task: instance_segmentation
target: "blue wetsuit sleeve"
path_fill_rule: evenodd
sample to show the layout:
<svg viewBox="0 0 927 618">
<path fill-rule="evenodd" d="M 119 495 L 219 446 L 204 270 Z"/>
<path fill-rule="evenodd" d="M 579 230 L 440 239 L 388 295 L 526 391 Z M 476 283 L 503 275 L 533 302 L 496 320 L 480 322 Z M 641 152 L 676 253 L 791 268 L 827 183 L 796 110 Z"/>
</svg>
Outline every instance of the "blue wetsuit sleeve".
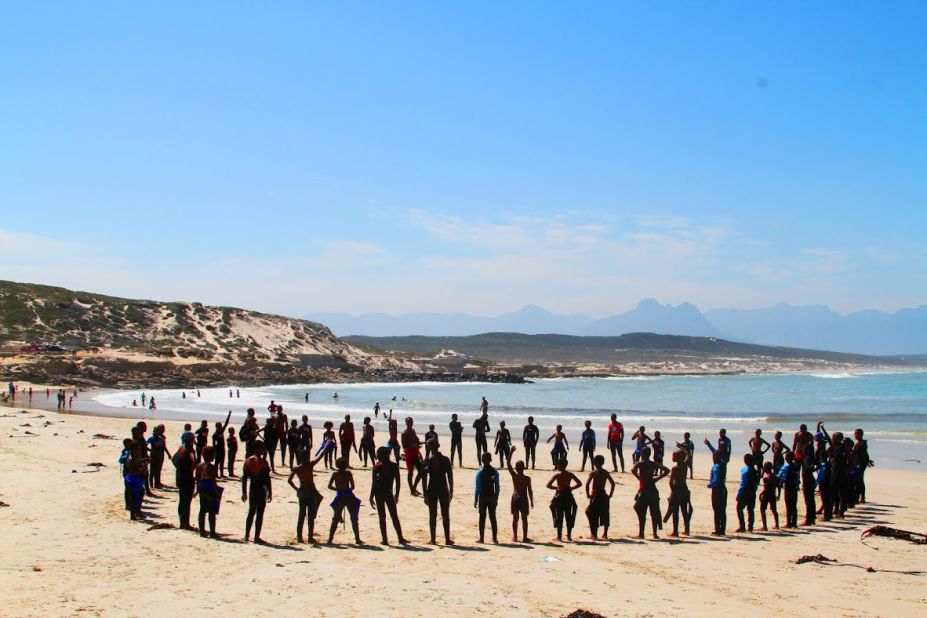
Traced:
<svg viewBox="0 0 927 618">
<path fill-rule="evenodd" d="M 494 488 L 495 496 L 498 496 L 500 493 L 500 480 L 499 475 L 497 470 L 494 476 Z"/>
<path fill-rule="evenodd" d="M 479 469 L 475 476 L 475 494 L 474 499 L 477 501 L 480 495 L 481 477 L 483 472 L 483 468 Z"/>
</svg>

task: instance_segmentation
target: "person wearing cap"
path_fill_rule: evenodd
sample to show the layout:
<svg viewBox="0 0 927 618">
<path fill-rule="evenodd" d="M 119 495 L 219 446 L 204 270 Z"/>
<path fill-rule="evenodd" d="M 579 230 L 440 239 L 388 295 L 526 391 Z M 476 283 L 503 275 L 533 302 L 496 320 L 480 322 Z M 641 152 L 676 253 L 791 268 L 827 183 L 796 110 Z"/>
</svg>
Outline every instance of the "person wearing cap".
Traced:
<svg viewBox="0 0 927 618">
<path fill-rule="evenodd" d="M 195 444 L 195 434 L 191 431 L 185 431 L 182 435 L 182 446 L 175 451 L 172 461 L 175 467 L 175 482 L 178 492 L 178 512 L 180 528 L 186 530 L 192 529 L 190 522 L 191 505 L 194 492 Z"/>
</svg>

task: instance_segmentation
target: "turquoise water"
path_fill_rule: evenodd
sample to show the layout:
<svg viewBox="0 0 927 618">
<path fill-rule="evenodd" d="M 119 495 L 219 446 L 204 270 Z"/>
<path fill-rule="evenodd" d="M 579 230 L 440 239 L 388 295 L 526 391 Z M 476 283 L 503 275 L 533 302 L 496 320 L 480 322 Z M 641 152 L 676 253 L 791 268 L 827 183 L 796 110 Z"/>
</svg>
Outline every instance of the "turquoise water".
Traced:
<svg viewBox="0 0 927 618">
<path fill-rule="evenodd" d="M 158 408 L 151 416 L 192 421 L 223 418 L 230 408 L 239 421 L 247 407 L 255 407 L 262 419 L 271 398 L 283 405 L 289 417 L 308 415 L 314 427 L 350 414 L 357 420 L 372 415 L 372 407 L 378 400 L 385 413 L 392 407 L 394 417 L 414 416 L 418 428 L 434 423 L 443 434 L 452 413 L 458 413 L 467 428 L 477 416 L 481 396 L 489 399 L 491 424 L 505 419 L 516 436 L 530 414 L 543 431 L 551 431 L 557 423 L 563 424 L 569 438 L 577 441 L 584 420 L 591 420 L 602 442 L 609 415 L 616 412 L 628 431 L 645 424 L 649 432 L 660 430 L 668 442 L 680 439 L 683 431 L 691 431 L 694 440 L 716 437 L 719 427 L 727 428 L 737 449 L 745 446 L 749 433 L 759 426 L 769 440 L 775 430 L 782 430 L 789 445 L 792 434 L 803 421 L 811 427 L 821 419 L 830 431 L 864 428 L 877 464 L 898 468 L 920 468 L 927 460 L 927 372 L 898 373 L 789 374 L 700 377 L 582 378 L 539 380 L 532 384 L 436 383 L 287 385 L 240 389 L 240 397 L 229 398 L 229 388 L 202 389 L 198 398 L 195 389 L 187 389 L 185 400 L 180 389 L 163 389 L 146 391 L 157 398 Z M 94 399 L 110 412 L 132 417 L 141 411 L 130 404 L 141 395 L 140 391 L 99 393 Z"/>
</svg>

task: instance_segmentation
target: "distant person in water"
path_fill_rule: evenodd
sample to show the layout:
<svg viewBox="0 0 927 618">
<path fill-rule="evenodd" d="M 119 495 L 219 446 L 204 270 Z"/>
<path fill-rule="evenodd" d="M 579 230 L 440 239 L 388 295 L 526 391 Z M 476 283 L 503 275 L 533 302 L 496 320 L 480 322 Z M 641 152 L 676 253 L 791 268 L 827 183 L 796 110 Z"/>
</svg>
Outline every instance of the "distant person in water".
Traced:
<svg viewBox="0 0 927 618">
<path fill-rule="evenodd" d="M 585 511 L 589 522 L 592 540 L 599 540 L 598 532 L 600 525 L 602 529 L 601 540 L 607 540 L 610 521 L 610 503 L 615 487 L 615 482 L 608 471 L 604 469 L 605 463 L 605 457 L 597 454 L 592 461 L 594 468 L 590 473 L 585 486 L 586 493 L 589 503 Z"/>
<path fill-rule="evenodd" d="M 253 523 L 255 532 L 254 543 L 264 543 L 260 536 L 266 504 L 272 501 L 272 489 L 270 468 L 265 458 L 266 452 L 263 441 L 257 441 L 254 445 L 254 453 L 246 459 L 243 465 L 242 486 L 242 502 L 248 502 L 249 506 L 246 521 L 244 541 L 249 542 Z M 247 488 L 250 480 L 250 496 Z"/>
<path fill-rule="evenodd" d="M 511 476 L 513 485 L 513 492 L 511 500 L 511 506 L 513 537 L 513 542 L 518 542 L 518 523 L 520 518 L 522 525 L 522 542 L 526 543 L 532 541 L 528 536 L 528 517 L 530 509 L 534 508 L 533 493 L 530 477 L 525 474 L 525 465 L 523 461 L 518 461 L 513 469 L 511 459 L 517 447 L 513 446 L 506 461 L 507 468 Z"/>
<path fill-rule="evenodd" d="M 482 397 L 482 400 L 480 406 L 480 410 L 483 415 L 488 415 L 489 402 L 487 401 L 485 397 Z"/>
<path fill-rule="evenodd" d="M 618 472 L 618 467 L 616 459 L 620 460 L 621 468 L 621 472 L 625 472 L 625 466 L 623 454 L 624 429 L 623 424 L 618 421 L 616 414 L 612 414 L 610 418 L 611 421 L 608 427 L 607 439 L 607 445 L 610 451 L 613 465 L 613 471 Z"/>
<path fill-rule="evenodd" d="M 374 413 L 376 418 L 380 417 L 379 416 L 380 410 L 380 406 L 379 402 L 376 402 L 373 408 Z"/>
<path fill-rule="evenodd" d="M 591 468 L 594 464 L 596 442 L 596 436 L 595 432 L 591 427 L 591 421 L 587 420 L 584 422 L 585 428 L 581 435 L 579 447 L 582 454 L 581 472 L 585 470 L 585 466 L 588 458 Z"/>
<path fill-rule="evenodd" d="M 562 430 L 562 425 L 558 424 L 553 434 L 547 440 L 547 444 L 554 440 L 554 445 L 551 451 L 552 464 L 555 470 L 559 470 L 559 462 L 566 460 L 569 447 L 567 439 Z"/>
<path fill-rule="evenodd" d="M 477 542 L 481 544 L 485 542 L 485 527 L 487 515 L 490 521 L 493 543 L 498 545 L 498 529 L 496 515 L 496 510 L 500 488 L 499 475 L 497 470 L 492 467 L 492 455 L 488 453 L 483 453 L 483 466 L 476 472 L 475 483 L 474 507 L 479 513 L 479 537 Z"/>
<path fill-rule="evenodd" d="M 331 504 L 333 515 L 328 538 L 328 544 L 332 544 L 338 524 L 344 521 L 343 510 L 348 509 L 356 545 L 363 545 L 359 532 L 359 510 L 362 502 L 354 494 L 355 483 L 353 475 L 347 468 L 349 462 L 342 456 L 335 463 L 337 470 L 332 474 L 327 488 L 336 491 L 336 498 Z"/>
<path fill-rule="evenodd" d="M 450 458 L 452 465 L 456 454 L 459 466 L 462 467 L 462 438 L 463 428 L 462 423 L 458 420 L 458 416 L 455 412 L 451 417 L 449 427 L 451 438 Z"/>
<path fill-rule="evenodd" d="M 535 469 L 536 463 L 536 448 L 539 441 L 540 435 L 538 427 L 534 423 L 534 416 L 528 416 L 527 423 L 523 430 L 523 445 L 525 449 L 525 467 L 530 465 L 531 469 Z"/>
<path fill-rule="evenodd" d="M 511 451 L 512 445 L 511 433 L 506 427 L 505 421 L 500 421 L 498 430 L 495 437 L 494 446 L 495 453 L 499 455 L 500 461 L 500 468 L 503 464 Z"/>
<path fill-rule="evenodd" d="M 557 533 L 557 540 L 562 542 L 564 519 L 567 527 L 567 540 L 572 542 L 572 530 L 574 526 L 576 513 L 578 507 L 573 496 L 572 492 L 582 486 L 582 482 L 571 472 L 567 471 L 568 460 L 564 457 L 557 461 L 555 474 L 547 484 L 547 488 L 555 491 L 554 495 L 550 504 L 554 527 Z"/>
</svg>

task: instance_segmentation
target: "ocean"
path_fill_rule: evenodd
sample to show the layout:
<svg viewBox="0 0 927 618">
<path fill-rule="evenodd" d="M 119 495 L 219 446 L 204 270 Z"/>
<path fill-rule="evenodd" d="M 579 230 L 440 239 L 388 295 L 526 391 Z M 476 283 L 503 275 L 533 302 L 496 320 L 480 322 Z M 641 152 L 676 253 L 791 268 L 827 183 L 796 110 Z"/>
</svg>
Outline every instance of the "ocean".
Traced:
<svg viewBox="0 0 927 618">
<path fill-rule="evenodd" d="M 591 420 L 602 445 L 611 413 L 617 414 L 627 433 L 626 446 L 633 431 L 642 424 L 650 435 L 658 429 L 669 446 L 688 430 L 698 445 L 705 437 L 715 442 L 719 428 L 724 427 L 734 442 L 734 453 L 743 452 L 755 427 L 763 429 L 764 437 L 771 442 L 775 430 L 781 430 L 788 445 L 801 422 L 812 430 L 820 419 L 830 432 L 864 428 L 875 464 L 893 468 L 922 469 L 927 460 L 927 371 L 890 373 L 776 374 L 716 376 L 671 376 L 543 379 L 530 384 L 448 383 L 376 383 L 292 385 L 212 388 L 196 389 L 153 389 L 145 393 L 156 398 L 157 410 L 150 411 L 132 407 L 133 398 L 140 401 L 141 391 L 103 391 L 93 398 L 110 415 L 195 421 L 222 419 L 232 409 L 234 424 L 241 421 L 247 408 L 254 407 L 262 420 L 271 399 L 282 405 L 291 419 L 306 414 L 316 428 L 329 419 L 337 424 L 349 413 L 358 425 L 378 401 L 383 412 L 401 420 L 412 415 L 421 435 L 431 423 L 445 436 L 451 413 L 457 413 L 467 430 L 478 416 L 481 396 L 489 400 L 490 422 L 495 430 L 499 420 L 505 420 L 517 445 L 527 416 L 533 416 L 545 440 L 556 424 L 562 424 L 571 443 L 578 443 L 584 420 Z M 378 433 L 386 428 L 382 413 L 376 425 Z"/>
</svg>

